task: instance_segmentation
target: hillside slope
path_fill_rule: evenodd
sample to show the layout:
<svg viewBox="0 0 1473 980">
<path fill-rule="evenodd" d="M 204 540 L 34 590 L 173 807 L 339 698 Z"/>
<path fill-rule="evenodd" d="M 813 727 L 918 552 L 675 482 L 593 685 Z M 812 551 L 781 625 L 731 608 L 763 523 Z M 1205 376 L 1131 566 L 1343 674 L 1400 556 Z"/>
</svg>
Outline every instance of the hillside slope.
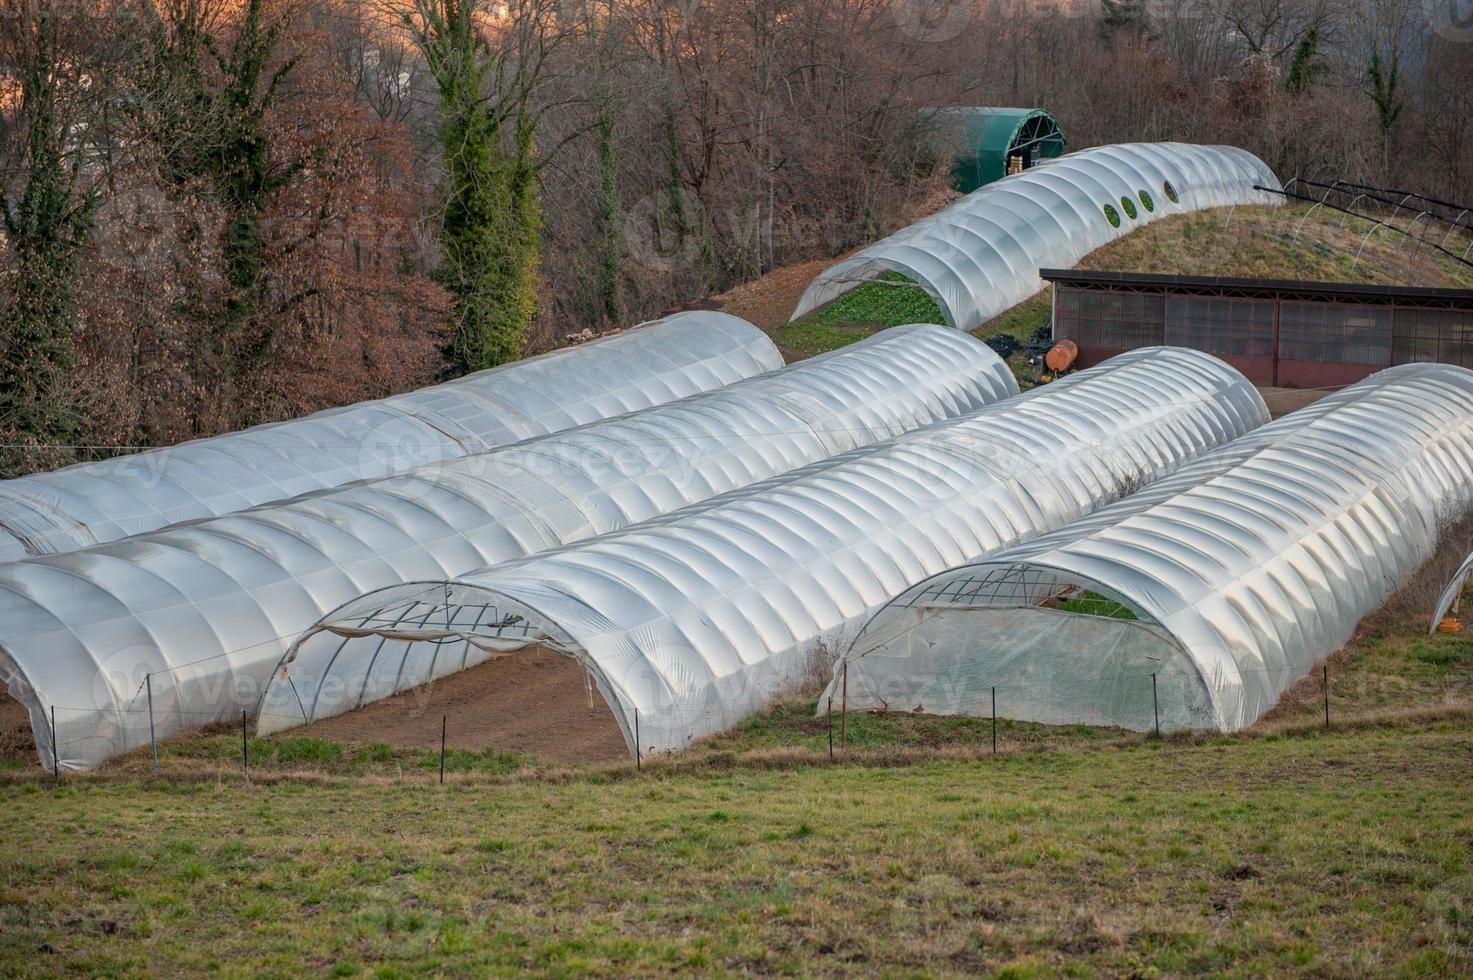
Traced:
<svg viewBox="0 0 1473 980">
<path fill-rule="evenodd" d="M 1371 223 L 1332 212 L 1295 205 L 1280 207 L 1250 207 L 1193 213 L 1162 219 L 1085 257 L 1078 268 L 1163 274 L 1232 276 L 1473 289 L 1473 269 L 1424 245 L 1409 248 L 1405 238 L 1382 229 L 1370 235 Z M 837 317 L 833 313 L 845 299 L 789 325 L 787 320 L 807 284 L 836 258 L 783 268 L 716 298 L 722 309 L 752 321 L 772 335 L 789 361 L 843 346 L 896 321 L 891 312 L 897 308 L 908 314 L 921 304 L 887 304 L 866 315 L 865 304 L 851 299 Z M 974 331 L 979 338 L 1009 332 L 1023 339 L 1048 318 L 1050 290 L 1045 290 Z M 1454 235 L 1446 245 L 1457 252 L 1471 243 Z"/>
</svg>

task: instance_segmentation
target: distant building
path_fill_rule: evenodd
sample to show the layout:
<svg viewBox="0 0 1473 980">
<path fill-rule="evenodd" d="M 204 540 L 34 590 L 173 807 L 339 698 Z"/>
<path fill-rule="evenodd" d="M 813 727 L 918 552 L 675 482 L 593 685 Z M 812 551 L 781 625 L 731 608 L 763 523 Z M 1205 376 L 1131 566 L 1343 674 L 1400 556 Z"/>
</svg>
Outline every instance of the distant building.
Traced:
<svg viewBox="0 0 1473 980">
<path fill-rule="evenodd" d="M 1053 326 L 1055 340 L 1072 339 L 1079 347 L 1078 366 L 1087 367 L 1129 349 L 1163 344 L 1193 348 L 1222 357 L 1259 385 L 1306 388 L 1344 386 L 1392 365 L 1427 361 L 1473 367 L 1473 291 L 1351 284 L 1055 270 L 1044 269 L 1040 276 L 1054 285 Z"/>
<path fill-rule="evenodd" d="M 946 148 L 955 158 L 950 182 L 955 190 L 968 193 L 1005 176 L 1023 172 L 1042 160 L 1062 156 L 1068 143 L 1056 120 L 1043 109 L 999 107 L 952 107 L 930 110 L 930 119 L 944 135 Z"/>
</svg>

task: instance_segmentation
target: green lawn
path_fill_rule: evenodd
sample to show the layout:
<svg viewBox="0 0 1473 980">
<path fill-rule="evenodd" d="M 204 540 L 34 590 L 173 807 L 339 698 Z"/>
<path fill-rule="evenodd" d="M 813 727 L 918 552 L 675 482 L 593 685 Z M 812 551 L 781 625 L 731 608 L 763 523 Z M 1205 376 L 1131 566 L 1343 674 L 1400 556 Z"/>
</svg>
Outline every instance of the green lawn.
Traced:
<svg viewBox="0 0 1473 980">
<path fill-rule="evenodd" d="M 893 273 L 882 276 L 878 281 L 864 284 L 844 294 L 823 308 L 796 321 L 784 324 L 774 332 L 774 340 L 783 349 L 801 357 L 810 356 L 845 346 L 887 327 L 915 323 L 944 324 L 944 317 L 935 301 L 906 277 Z"/>
<path fill-rule="evenodd" d="M 804 764 L 786 768 L 731 766 L 548 778 L 461 774 L 439 788 L 428 773 L 373 777 L 305 777 L 246 787 L 237 776 L 139 781 L 81 777 L 54 788 L 41 777 L 14 778 L 0 789 L 0 969 L 21 974 L 257 973 L 404 976 L 426 972 L 877 972 L 1164 975 L 1188 972 L 1433 975 L 1473 971 L 1473 818 L 1468 809 L 1473 726 L 1465 719 L 1283 737 L 1135 743 L 880 767 Z"/>
</svg>

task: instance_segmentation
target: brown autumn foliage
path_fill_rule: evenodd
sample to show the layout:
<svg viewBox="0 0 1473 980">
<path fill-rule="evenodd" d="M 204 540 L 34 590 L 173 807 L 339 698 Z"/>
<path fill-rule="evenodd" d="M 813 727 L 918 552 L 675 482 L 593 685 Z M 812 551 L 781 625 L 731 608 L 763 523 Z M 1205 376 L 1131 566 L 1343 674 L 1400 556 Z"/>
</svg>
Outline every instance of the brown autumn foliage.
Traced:
<svg viewBox="0 0 1473 980">
<path fill-rule="evenodd" d="M 1473 31 L 1427 23 L 1421 0 L 1203 0 L 1189 4 L 1100 3 L 1094 0 L 561 0 L 539 26 L 535 103 L 544 210 L 542 284 L 532 349 L 549 347 L 585 327 L 607 328 L 610 269 L 626 324 L 678 307 L 787 263 L 834 254 L 897 229 L 943 198 L 946 161 L 919 110 L 936 105 L 1040 105 L 1053 111 L 1076 149 L 1107 142 L 1168 139 L 1239 144 L 1261 155 L 1283 177 L 1346 178 L 1462 200 L 1473 198 Z M 398 0 L 269 0 L 264 9 L 283 26 L 267 56 L 268 73 L 281 72 L 280 90 L 259 122 L 276 166 L 290 178 L 270 192 L 263 215 L 258 336 L 265 366 L 244 380 L 223 380 L 209 340 L 218 309 L 229 300 L 220 245 L 229 215 L 203 181 L 162 180 L 159 148 L 130 127 L 127 106 L 140 46 L 73 31 L 65 43 L 86 46 L 87 85 L 117 92 L 68 132 L 97 207 L 80 271 L 70 398 L 83 408 L 73 442 L 110 446 L 160 444 L 401 390 L 442 377 L 447 297 L 433 279 L 440 164 L 434 89 L 400 27 Z M 40 11 L 66 11 L 62 0 L 2 0 L 10 17 L 0 56 L 8 97 L 0 102 L 6 202 L 18 201 L 29 172 L 17 88 L 24 30 Z M 210 5 L 216 44 L 229 46 L 249 0 L 167 0 Z M 1368 73 L 1372 55 L 1399 67 L 1390 107 L 1376 105 Z M 104 11 L 128 38 L 150 8 L 146 0 L 121 0 Z M 88 454 L 55 449 L 28 456 L 29 468 L 53 466 Z M 15 265 L 7 238 L 2 272 Z"/>
</svg>

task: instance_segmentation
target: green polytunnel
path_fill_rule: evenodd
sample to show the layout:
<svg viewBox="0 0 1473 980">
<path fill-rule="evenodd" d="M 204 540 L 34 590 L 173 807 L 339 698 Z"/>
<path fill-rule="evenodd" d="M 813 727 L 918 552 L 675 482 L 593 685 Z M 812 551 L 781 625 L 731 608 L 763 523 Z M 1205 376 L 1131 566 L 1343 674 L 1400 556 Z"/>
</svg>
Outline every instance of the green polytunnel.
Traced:
<svg viewBox="0 0 1473 980">
<path fill-rule="evenodd" d="M 1041 160 L 1063 156 L 1067 142 L 1055 118 L 1042 109 L 1003 107 L 953 107 L 934 110 L 934 121 L 956 141 L 950 146 L 955 155 L 951 178 L 952 187 L 963 193 L 968 193 L 1010 174 L 1028 169 Z"/>
</svg>

